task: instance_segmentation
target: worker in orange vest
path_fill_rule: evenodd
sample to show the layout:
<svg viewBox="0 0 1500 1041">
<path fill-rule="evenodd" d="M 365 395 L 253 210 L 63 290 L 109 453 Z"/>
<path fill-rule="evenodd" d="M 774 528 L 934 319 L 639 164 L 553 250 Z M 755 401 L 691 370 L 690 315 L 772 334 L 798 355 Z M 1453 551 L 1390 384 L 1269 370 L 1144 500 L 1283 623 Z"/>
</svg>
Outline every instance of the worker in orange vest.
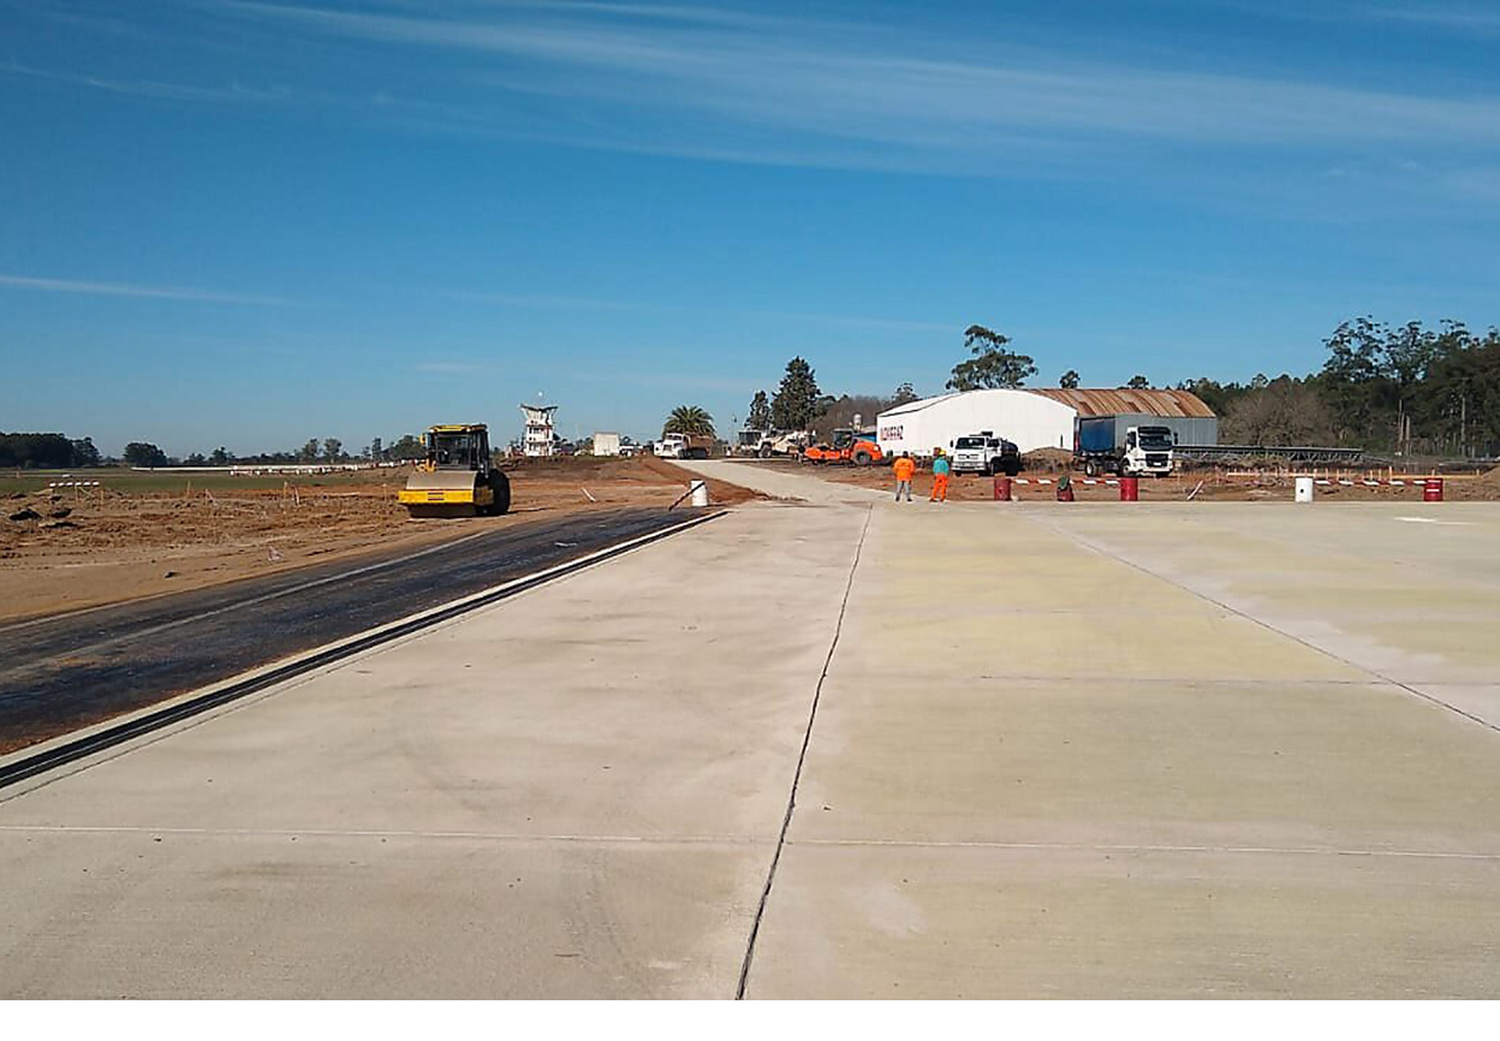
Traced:
<svg viewBox="0 0 1500 1041">
<path fill-rule="evenodd" d="M 941 448 L 934 449 L 933 471 L 934 476 L 932 490 L 929 500 L 933 502 L 939 501 L 946 502 L 951 468 L 950 463 Z"/>
<path fill-rule="evenodd" d="M 901 456 L 893 462 L 893 470 L 897 481 L 896 494 L 896 501 L 901 501 L 902 494 L 905 493 L 906 501 L 911 502 L 911 494 L 912 480 L 916 467 L 915 461 L 911 459 L 908 452 L 903 452 Z"/>
</svg>

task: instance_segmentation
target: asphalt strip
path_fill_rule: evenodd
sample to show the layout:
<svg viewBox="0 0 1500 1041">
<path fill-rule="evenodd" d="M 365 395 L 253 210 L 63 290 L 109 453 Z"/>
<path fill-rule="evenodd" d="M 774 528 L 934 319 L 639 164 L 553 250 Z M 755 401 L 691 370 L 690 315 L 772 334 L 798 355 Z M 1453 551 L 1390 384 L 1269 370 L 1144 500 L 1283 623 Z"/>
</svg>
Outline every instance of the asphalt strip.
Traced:
<svg viewBox="0 0 1500 1041">
<path fill-rule="evenodd" d="M 73 731 L 0 758 L 0 790 L 34 778 L 41 782 L 24 789 L 30 791 L 104 760 L 96 759 L 57 777 L 44 775 L 260 691 L 379 646 L 418 633 L 452 619 L 723 516 L 728 511 L 718 510 L 666 528 L 634 537 L 558 565 L 526 575 L 247 672 L 110 721 Z"/>
</svg>

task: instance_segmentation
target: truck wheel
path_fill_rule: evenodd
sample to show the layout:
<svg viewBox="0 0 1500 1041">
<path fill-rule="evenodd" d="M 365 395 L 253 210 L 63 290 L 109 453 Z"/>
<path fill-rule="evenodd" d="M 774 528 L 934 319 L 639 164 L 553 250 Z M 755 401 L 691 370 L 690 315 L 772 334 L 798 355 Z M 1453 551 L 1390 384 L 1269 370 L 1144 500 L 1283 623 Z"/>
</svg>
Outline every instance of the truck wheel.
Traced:
<svg viewBox="0 0 1500 1041">
<path fill-rule="evenodd" d="M 760 446 L 758 454 L 761 459 L 767 459 L 771 457 L 772 453 L 772 447 L 768 444 L 764 444 Z"/>
<path fill-rule="evenodd" d="M 1085 475 L 1091 478 L 1097 476 L 1097 466 L 1093 460 L 1086 460 L 1084 466 Z"/>
<path fill-rule="evenodd" d="M 1020 465 L 1018 460 L 1006 463 L 1005 470 L 1006 476 L 1013 478 L 1017 476 L 1020 471 Z"/>
<path fill-rule="evenodd" d="M 861 467 L 868 466 L 872 460 L 870 454 L 864 451 L 860 451 L 853 456 L 853 461 L 856 465 Z"/>
</svg>

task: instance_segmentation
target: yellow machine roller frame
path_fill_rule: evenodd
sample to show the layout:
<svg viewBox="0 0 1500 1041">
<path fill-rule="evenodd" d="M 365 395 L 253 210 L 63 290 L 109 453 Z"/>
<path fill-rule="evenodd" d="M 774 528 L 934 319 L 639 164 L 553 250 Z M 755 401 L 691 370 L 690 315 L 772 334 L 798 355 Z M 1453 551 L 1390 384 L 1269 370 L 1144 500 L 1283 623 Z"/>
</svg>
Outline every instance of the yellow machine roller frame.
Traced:
<svg viewBox="0 0 1500 1041">
<path fill-rule="evenodd" d="M 412 517 L 495 515 L 506 514 L 510 505 L 510 488 L 507 476 L 492 465 L 486 424 L 450 424 L 430 426 L 424 437 L 426 457 L 398 495 Z"/>
</svg>

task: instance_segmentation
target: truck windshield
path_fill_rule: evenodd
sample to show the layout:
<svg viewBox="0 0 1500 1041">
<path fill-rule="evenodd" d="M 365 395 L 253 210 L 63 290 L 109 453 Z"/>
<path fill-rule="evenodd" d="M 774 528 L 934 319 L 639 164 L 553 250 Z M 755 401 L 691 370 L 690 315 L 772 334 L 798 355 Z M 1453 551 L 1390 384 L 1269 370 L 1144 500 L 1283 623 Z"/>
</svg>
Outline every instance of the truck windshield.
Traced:
<svg viewBox="0 0 1500 1041">
<path fill-rule="evenodd" d="M 1141 428 L 1139 432 L 1139 442 L 1142 450 L 1155 451 L 1169 450 L 1174 447 L 1170 431 L 1166 428 Z"/>
<path fill-rule="evenodd" d="M 955 445 L 956 449 L 969 449 L 984 448 L 986 443 L 984 438 L 980 437 L 961 437 L 956 440 Z"/>
</svg>

